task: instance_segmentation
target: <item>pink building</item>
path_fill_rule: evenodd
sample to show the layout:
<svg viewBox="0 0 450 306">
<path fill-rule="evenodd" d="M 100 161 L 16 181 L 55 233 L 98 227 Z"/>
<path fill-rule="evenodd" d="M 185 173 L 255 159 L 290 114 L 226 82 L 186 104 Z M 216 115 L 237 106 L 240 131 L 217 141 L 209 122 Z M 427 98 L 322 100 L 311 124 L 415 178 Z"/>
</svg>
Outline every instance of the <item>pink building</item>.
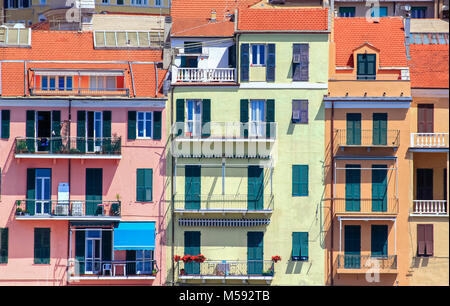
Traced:
<svg viewBox="0 0 450 306">
<path fill-rule="evenodd" d="M 166 146 L 165 109 L 167 100 L 162 92 L 162 85 L 167 71 L 162 68 L 162 50 L 140 46 L 121 48 L 96 46 L 95 32 L 33 31 L 26 29 L 9 29 L 9 38 L 0 43 L 0 164 L 1 178 L 0 201 L 0 285 L 136 285 L 160 285 L 165 283 L 165 193 L 164 186 Z M 138 36 L 149 34 L 139 31 Z"/>
</svg>

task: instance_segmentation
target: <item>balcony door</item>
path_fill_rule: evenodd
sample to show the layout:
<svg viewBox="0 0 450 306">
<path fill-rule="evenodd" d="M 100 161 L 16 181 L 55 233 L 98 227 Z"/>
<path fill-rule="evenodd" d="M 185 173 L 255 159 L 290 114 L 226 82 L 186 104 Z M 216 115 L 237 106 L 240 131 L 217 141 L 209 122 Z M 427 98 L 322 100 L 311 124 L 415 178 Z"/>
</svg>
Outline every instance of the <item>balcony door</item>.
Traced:
<svg viewBox="0 0 450 306">
<path fill-rule="evenodd" d="M 102 148 L 103 126 L 103 119 L 102 112 L 92 111 L 88 111 L 87 114 L 87 152 L 93 153 L 97 152 L 101 152 Z"/>
<path fill-rule="evenodd" d="M 383 212 L 387 212 L 387 165 L 373 165 L 372 168 L 372 211 Z"/>
<path fill-rule="evenodd" d="M 97 215 L 102 215 L 103 211 L 102 207 L 100 206 L 102 203 L 102 182 L 103 178 L 102 173 L 102 168 L 86 168 L 86 197 L 85 214 L 90 216 Z"/>
<path fill-rule="evenodd" d="M 360 190 L 361 186 L 361 169 L 360 165 L 346 165 L 345 174 L 345 201 L 346 211 L 360 211 L 361 201 L 361 194 Z"/>
<path fill-rule="evenodd" d="M 50 147 L 51 141 L 50 139 L 52 135 L 52 130 L 51 111 L 36 111 L 36 136 L 38 139 L 36 143 L 38 153 L 39 152 L 46 152 L 50 151 Z"/>
<path fill-rule="evenodd" d="M 201 241 L 200 239 L 201 233 L 199 232 L 190 231 L 186 231 L 184 234 L 184 255 L 188 255 L 195 256 L 200 254 L 200 245 Z M 199 275 L 200 273 L 200 263 L 199 263 L 192 261 L 193 262 L 185 263 L 184 268 L 187 275 L 192 274 Z"/>
<path fill-rule="evenodd" d="M 202 120 L 202 100 L 188 100 L 187 103 L 187 129 L 186 129 L 189 136 L 192 136 L 197 137 L 201 136 Z"/>
<path fill-rule="evenodd" d="M 247 232 L 247 271 L 248 275 L 261 275 L 263 272 L 263 242 L 264 232 Z"/>
<path fill-rule="evenodd" d="M 251 100 L 250 103 L 250 118 L 249 122 L 250 136 L 253 137 L 264 137 L 265 135 L 265 126 L 266 128 L 265 121 L 266 116 L 265 109 L 265 100 Z"/>
<path fill-rule="evenodd" d="M 417 169 L 416 172 L 416 199 L 419 200 L 433 200 L 433 169 Z"/>
<path fill-rule="evenodd" d="M 38 215 L 50 214 L 51 210 L 51 169 L 36 169 L 35 186 L 36 190 L 35 207 L 35 214 Z"/>
<path fill-rule="evenodd" d="M 434 131 L 434 105 L 432 104 L 418 104 L 418 115 L 417 122 L 418 120 L 418 125 L 417 129 L 418 133 L 433 133 Z"/>
<path fill-rule="evenodd" d="M 201 166 L 193 165 L 191 166 L 186 166 L 185 169 L 185 209 L 201 209 Z"/>
<path fill-rule="evenodd" d="M 344 267 L 347 269 L 359 269 L 361 261 L 360 259 L 361 247 L 361 225 L 346 225 L 344 231 L 344 236 L 345 234 L 344 241 Z"/>
<path fill-rule="evenodd" d="M 101 254 L 102 246 L 101 231 L 95 230 L 86 231 L 85 252 L 85 274 L 98 274 L 101 270 L 101 260 L 102 256 Z"/>
<path fill-rule="evenodd" d="M 259 210 L 263 209 L 263 204 L 264 197 L 263 199 L 264 181 L 264 172 L 262 167 L 256 166 L 249 166 L 248 169 L 248 210 Z"/>
</svg>

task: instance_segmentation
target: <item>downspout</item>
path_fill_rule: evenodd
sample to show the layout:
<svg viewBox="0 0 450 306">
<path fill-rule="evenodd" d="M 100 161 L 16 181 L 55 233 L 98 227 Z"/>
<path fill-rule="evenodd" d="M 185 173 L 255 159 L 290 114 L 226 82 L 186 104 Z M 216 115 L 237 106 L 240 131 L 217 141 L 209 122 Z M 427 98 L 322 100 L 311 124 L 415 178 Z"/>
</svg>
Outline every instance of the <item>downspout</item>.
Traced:
<svg viewBox="0 0 450 306">
<path fill-rule="evenodd" d="M 331 183 L 330 187 L 331 191 L 331 203 L 330 208 L 331 214 L 330 212 L 331 220 L 331 253 L 330 270 L 331 268 L 330 275 L 331 275 L 330 284 L 332 287 L 334 284 L 334 267 L 333 263 L 334 259 L 334 251 L 333 253 L 334 247 L 334 187 L 333 189 L 335 179 L 334 174 L 334 102 L 332 99 L 331 104 L 331 123 L 330 127 L 331 137 Z"/>
<path fill-rule="evenodd" d="M 174 255 L 174 243 L 175 233 L 174 235 L 175 229 L 175 221 L 174 216 L 175 218 L 174 209 L 174 178 L 175 168 L 174 170 L 175 160 L 173 154 L 171 154 L 171 221 L 172 219 L 171 226 L 171 231 L 172 241 L 171 245 L 172 279 L 172 286 L 175 286 L 175 272 L 174 259 L 173 261 Z M 172 144 L 173 138 L 172 132 L 173 118 L 173 86 L 171 86 L 171 95 L 170 99 L 171 103 L 170 104 L 171 110 L 170 125 L 169 130 L 170 144 Z"/>
<path fill-rule="evenodd" d="M 67 264 L 68 262 L 66 269 L 67 276 L 66 280 L 68 286 L 69 284 L 69 274 L 68 276 L 69 270 L 69 265 L 71 246 L 71 238 L 70 225 L 70 221 L 68 221 L 68 237 L 67 242 L 68 240 L 67 259 Z M 71 132 L 70 134 L 71 118 L 71 104 L 72 100 L 70 98 L 69 101 L 69 107 L 68 122 L 69 120 L 68 127 L 68 137 L 69 151 L 70 149 L 70 144 L 71 136 L 70 138 Z M 71 159 L 68 159 L 68 175 L 69 195 L 69 208 L 70 206 L 70 200 L 71 180 Z"/>
</svg>

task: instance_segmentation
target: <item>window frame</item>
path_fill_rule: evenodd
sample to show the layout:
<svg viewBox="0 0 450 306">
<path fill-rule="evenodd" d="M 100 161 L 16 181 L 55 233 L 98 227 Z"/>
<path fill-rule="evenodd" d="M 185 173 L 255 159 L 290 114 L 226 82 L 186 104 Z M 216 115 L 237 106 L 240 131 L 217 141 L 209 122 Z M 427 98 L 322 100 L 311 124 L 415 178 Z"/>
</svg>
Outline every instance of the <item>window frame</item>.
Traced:
<svg viewBox="0 0 450 306">
<path fill-rule="evenodd" d="M 136 114 L 136 139 L 153 139 L 153 135 L 154 117 L 154 112 L 152 111 L 137 111 Z M 139 136 L 139 122 L 143 122 L 143 135 L 145 136 Z M 147 128 L 147 121 L 151 121 L 150 122 L 150 136 L 147 136 L 148 133 Z M 144 118 L 143 119 L 139 119 L 139 114 L 143 114 Z M 150 114 L 150 120 L 146 117 Z"/>
<path fill-rule="evenodd" d="M 296 164 L 292 165 L 292 178 L 291 176 L 292 184 L 292 197 L 309 197 L 309 177 L 310 179 L 309 170 L 309 165 L 299 164 Z M 306 182 L 301 182 L 300 180 L 301 176 L 300 174 L 303 167 L 306 167 Z M 306 184 L 306 193 L 302 193 L 302 189 L 301 184 Z M 296 177 L 296 168 L 300 169 L 298 171 L 297 169 L 299 175 L 300 176 Z M 295 184 L 299 185 L 298 187 L 300 188 L 296 189 L 295 188 Z M 297 177 L 298 181 L 293 180 Z"/>
<path fill-rule="evenodd" d="M 267 65 L 267 44 L 258 43 L 256 44 L 250 44 L 250 65 L 253 67 L 266 67 Z M 254 46 L 256 46 L 256 64 L 253 63 L 254 59 Z M 264 62 L 262 64 L 261 61 L 261 50 L 264 50 L 264 59 L 263 57 Z"/>
<path fill-rule="evenodd" d="M 155 201 L 153 199 L 153 193 L 154 189 L 153 178 L 154 177 L 153 168 L 137 168 L 136 171 L 136 202 L 146 203 Z M 140 199 L 139 196 L 138 190 L 141 186 L 141 188 L 148 186 L 146 184 L 147 182 L 145 181 L 146 171 L 151 171 L 151 187 L 150 185 L 151 191 L 151 198 L 149 199 L 144 195 L 144 199 Z M 143 182 L 139 182 L 138 180 L 140 171 L 144 172 L 142 173 L 144 181 Z M 143 184 L 138 184 L 138 183 L 142 183 Z"/>
<path fill-rule="evenodd" d="M 292 115 L 291 122 L 294 124 L 308 124 L 309 122 L 309 100 L 305 99 L 293 99 L 292 102 Z M 298 119 L 294 119 L 294 110 L 297 103 L 298 103 L 299 107 L 299 109 L 295 111 L 298 111 L 299 113 L 299 117 Z M 302 117 L 302 113 L 304 113 L 306 112 L 306 121 L 302 121 L 303 115 Z M 304 105 L 303 103 L 307 104 L 306 105 L 306 111 L 305 111 L 302 106 Z"/>
</svg>

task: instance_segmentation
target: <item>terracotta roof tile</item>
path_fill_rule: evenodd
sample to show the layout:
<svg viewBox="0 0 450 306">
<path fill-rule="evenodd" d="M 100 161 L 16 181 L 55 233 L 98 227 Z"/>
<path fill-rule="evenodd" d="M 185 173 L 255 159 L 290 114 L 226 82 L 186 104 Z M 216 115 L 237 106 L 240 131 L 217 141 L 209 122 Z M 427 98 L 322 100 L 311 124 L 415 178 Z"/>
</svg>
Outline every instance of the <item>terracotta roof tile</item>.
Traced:
<svg viewBox="0 0 450 306">
<path fill-rule="evenodd" d="M 414 45 L 410 45 L 410 52 L 411 60 L 408 61 L 408 65 L 410 69 L 411 86 L 414 88 L 449 88 L 449 45 Z"/>
</svg>

